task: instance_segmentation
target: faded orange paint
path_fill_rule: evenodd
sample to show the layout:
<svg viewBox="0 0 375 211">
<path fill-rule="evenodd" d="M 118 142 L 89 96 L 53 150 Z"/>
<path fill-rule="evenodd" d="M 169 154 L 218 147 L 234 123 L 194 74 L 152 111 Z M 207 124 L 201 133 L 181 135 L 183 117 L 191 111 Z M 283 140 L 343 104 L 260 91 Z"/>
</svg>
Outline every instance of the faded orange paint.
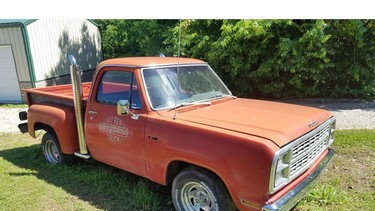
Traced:
<svg viewBox="0 0 375 211">
<path fill-rule="evenodd" d="M 148 102 L 144 85 L 141 79 L 141 68 L 151 66 L 205 63 L 201 60 L 181 58 L 136 57 L 132 58 L 110 59 L 99 64 L 92 83 L 85 83 L 83 87 L 85 110 L 85 131 L 87 146 L 92 156 L 97 160 L 147 178 L 158 183 L 165 185 L 171 182 L 167 179 L 169 165 L 174 162 L 179 161 L 202 167 L 211 171 L 222 179 L 229 191 L 238 209 L 252 209 L 241 203 L 241 199 L 245 199 L 261 206 L 269 202 L 274 202 L 302 181 L 316 166 L 325 154 L 321 155 L 312 167 L 296 179 L 273 195 L 269 194 L 269 178 L 272 162 L 276 151 L 293 140 L 312 130 L 308 125 L 314 121 L 323 122 L 332 117 L 331 113 L 320 109 L 274 102 L 236 98 L 231 97 L 211 100 L 211 105 L 197 105 L 179 108 L 174 111 L 163 110 L 157 111 L 152 110 Z M 73 102 L 70 85 L 48 87 L 25 90 L 28 95 L 29 113 L 29 132 L 34 137 L 36 123 L 42 123 L 51 126 L 56 132 L 63 152 L 69 154 L 79 150 L 74 118 L 74 109 L 68 106 L 55 104 L 54 99 L 58 99 Z M 103 104 L 96 102 L 96 97 L 100 79 L 105 71 L 114 69 L 120 71 L 128 71 L 133 72 L 136 78 L 143 108 L 131 111 L 139 115 L 139 120 L 133 120 L 128 116 L 117 116 L 116 106 Z M 46 97 L 50 100 L 43 103 L 33 102 L 32 94 Z M 94 110 L 95 114 L 88 113 Z"/>
</svg>

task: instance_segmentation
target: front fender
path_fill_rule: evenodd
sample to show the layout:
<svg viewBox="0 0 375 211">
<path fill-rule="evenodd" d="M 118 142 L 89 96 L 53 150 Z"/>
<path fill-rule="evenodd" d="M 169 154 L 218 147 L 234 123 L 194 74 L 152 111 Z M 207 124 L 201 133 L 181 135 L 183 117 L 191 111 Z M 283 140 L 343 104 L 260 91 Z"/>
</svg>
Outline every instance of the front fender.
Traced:
<svg viewBox="0 0 375 211">
<path fill-rule="evenodd" d="M 176 120 L 164 120 L 154 119 L 149 115 L 146 130 L 147 135 L 158 138 L 155 140 L 150 140 L 146 142 L 145 152 L 149 177 L 153 181 L 163 184 L 168 184 L 167 180 L 170 176 L 168 171 L 171 163 L 178 162 L 194 165 L 207 169 L 218 176 L 223 182 L 231 195 L 234 202 L 239 209 L 248 209 L 248 207 L 242 203 L 242 199 L 248 201 L 260 208 L 264 202 L 268 200 L 269 178 L 274 152 L 280 148 L 271 141 L 262 138 L 220 128 L 214 127 Z"/>
<path fill-rule="evenodd" d="M 34 104 L 29 107 L 28 114 L 28 126 L 29 134 L 35 139 L 35 130 L 41 129 L 36 127 L 36 125 L 41 124 L 47 125 L 53 129 L 60 143 L 61 149 L 64 154 L 72 154 L 79 150 L 79 146 L 78 142 L 76 122 L 74 111 L 72 107 L 62 105 L 54 104 Z"/>
</svg>

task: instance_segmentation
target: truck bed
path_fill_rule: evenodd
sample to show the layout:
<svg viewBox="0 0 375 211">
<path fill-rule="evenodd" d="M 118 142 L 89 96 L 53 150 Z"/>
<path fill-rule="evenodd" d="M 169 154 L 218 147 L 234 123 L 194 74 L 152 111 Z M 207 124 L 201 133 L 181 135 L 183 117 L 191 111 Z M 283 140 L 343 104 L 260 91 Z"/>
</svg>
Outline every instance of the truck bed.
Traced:
<svg viewBox="0 0 375 211">
<path fill-rule="evenodd" d="M 59 85 L 47 87 L 39 88 L 28 89 L 24 90 L 27 94 L 27 97 L 29 106 L 35 103 L 56 103 L 63 104 L 71 106 L 73 106 L 74 98 L 73 96 L 72 85 L 70 84 L 66 85 Z M 83 99 L 83 104 L 85 105 L 87 101 L 88 97 L 90 93 L 92 82 L 82 83 Z"/>
</svg>

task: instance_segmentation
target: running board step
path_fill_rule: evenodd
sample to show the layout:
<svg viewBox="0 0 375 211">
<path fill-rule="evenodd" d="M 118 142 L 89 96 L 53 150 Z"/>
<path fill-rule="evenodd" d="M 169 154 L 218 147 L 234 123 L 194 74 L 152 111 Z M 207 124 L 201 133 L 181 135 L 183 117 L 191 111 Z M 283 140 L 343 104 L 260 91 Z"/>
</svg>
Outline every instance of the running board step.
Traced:
<svg viewBox="0 0 375 211">
<path fill-rule="evenodd" d="M 81 158 L 85 159 L 89 159 L 92 157 L 88 154 L 83 154 L 76 152 L 75 151 L 74 155 Z"/>
</svg>

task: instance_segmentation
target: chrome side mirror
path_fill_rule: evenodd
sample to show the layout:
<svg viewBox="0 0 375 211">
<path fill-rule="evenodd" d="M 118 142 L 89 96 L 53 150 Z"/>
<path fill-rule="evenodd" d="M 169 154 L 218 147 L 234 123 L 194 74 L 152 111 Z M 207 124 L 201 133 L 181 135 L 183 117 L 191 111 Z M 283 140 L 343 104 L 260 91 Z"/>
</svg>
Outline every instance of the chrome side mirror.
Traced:
<svg viewBox="0 0 375 211">
<path fill-rule="evenodd" d="M 125 116 L 129 114 L 131 114 L 131 118 L 137 120 L 139 118 L 139 114 L 135 114 L 130 111 L 130 104 L 128 100 L 119 100 L 117 103 L 117 114 L 120 116 Z"/>
<path fill-rule="evenodd" d="M 119 100 L 117 103 L 117 114 L 120 116 L 125 116 L 129 114 L 130 112 L 129 107 L 130 109 L 130 104 L 128 100 Z"/>
</svg>

